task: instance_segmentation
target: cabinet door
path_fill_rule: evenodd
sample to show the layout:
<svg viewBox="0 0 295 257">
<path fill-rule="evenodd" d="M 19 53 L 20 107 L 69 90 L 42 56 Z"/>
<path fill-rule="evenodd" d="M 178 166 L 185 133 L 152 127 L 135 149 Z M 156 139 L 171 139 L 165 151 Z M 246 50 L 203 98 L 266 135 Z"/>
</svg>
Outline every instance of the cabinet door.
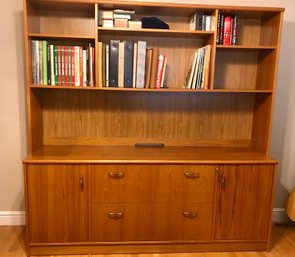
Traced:
<svg viewBox="0 0 295 257">
<path fill-rule="evenodd" d="M 87 199 L 88 201 L 87 169 L 87 165 L 52 165 L 50 164 L 38 165 L 31 164 L 27 166 L 26 173 L 28 204 L 28 218 L 30 230 L 30 241 L 33 243 L 71 242 L 79 242 L 88 241 L 88 216 Z"/>
<path fill-rule="evenodd" d="M 269 228 L 271 216 L 272 196 L 275 165 L 225 165 L 219 167 L 216 177 L 217 188 L 215 201 L 215 220 L 214 239 L 268 239 Z"/>
</svg>

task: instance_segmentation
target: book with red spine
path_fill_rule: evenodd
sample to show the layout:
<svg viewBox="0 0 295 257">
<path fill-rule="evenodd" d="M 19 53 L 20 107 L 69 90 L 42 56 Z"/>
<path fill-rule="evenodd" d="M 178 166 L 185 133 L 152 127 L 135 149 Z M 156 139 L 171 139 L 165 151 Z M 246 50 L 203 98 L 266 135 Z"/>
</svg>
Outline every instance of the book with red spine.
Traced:
<svg viewBox="0 0 295 257">
<path fill-rule="evenodd" d="M 79 60 L 80 76 L 80 86 L 84 85 L 83 84 L 83 49 L 81 45 L 79 48 Z"/>
<path fill-rule="evenodd" d="M 71 73 L 72 79 L 71 77 L 72 85 L 73 86 L 75 86 L 75 47 L 73 46 L 71 46 Z"/>
<path fill-rule="evenodd" d="M 231 33 L 232 24 L 231 26 L 232 22 L 232 18 L 229 16 L 225 16 L 224 20 L 224 24 L 223 41 L 223 45 L 231 45 L 231 37 L 232 31 Z"/>
</svg>

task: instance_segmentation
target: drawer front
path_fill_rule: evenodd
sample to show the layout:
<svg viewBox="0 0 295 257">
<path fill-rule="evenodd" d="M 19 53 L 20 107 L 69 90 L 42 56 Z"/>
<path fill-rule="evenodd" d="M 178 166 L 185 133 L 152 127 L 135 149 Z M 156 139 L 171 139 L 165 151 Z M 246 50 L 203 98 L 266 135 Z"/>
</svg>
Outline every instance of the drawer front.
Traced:
<svg viewBox="0 0 295 257">
<path fill-rule="evenodd" d="M 185 240 L 209 240 L 211 236 L 212 210 L 212 204 L 201 203 L 199 204 L 113 204 L 91 205 L 91 212 L 92 219 L 91 230 L 91 241 L 96 242 L 138 241 L 162 241 Z"/>
<path fill-rule="evenodd" d="M 211 203 L 213 200 L 213 194 L 215 170 L 214 165 L 93 165 L 91 169 L 91 200 L 93 204 L 104 203 L 181 203 L 185 202 L 192 203 Z"/>
</svg>

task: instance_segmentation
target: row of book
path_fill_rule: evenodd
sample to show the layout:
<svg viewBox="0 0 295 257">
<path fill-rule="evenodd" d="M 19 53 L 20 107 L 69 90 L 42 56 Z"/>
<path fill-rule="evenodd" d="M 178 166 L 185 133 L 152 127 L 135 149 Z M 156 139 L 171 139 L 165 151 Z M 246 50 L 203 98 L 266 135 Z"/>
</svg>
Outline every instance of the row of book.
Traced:
<svg viewBox="0 0 295 257">
<path fill-rule="evenodd" d="M 115 9 L 113 10 L 98 10 L 98 26 L 100 26 L 110 28 L 116 27 L 127 28 L 137 29 L 142 28 L 142 22 L 140 21 L 135 21 L 131 20 L 133 15 L 135 14 L 135 10 L 129 10 Z"/>
<path fill-rule="evenodd" d="M 145 40 L 136 42 L 128 41 L 110 40 L 110 44 L 105 44 L 101 42 L 98 42 L 98 65 L 97 70 L 98 82 L 98 86 L 105 87 L 146 88 L 159 88 L 164 87 L 165 76 L 167 64 L 167 59 L 165 55 L 159 54 L 159 48 L 148 48 Z"/>
<path fill-rule="evenodd" d="M 200 11 L 196 11 L 190 18 L 189 30 L 193 30 L 210 31 L 214 31 L 215 27 L 215 17 L 211 15 L 207 15 L 203 13 L 205 12 Z"/>
<path fill-rule="evenodd" d="M 233 15 L 225 15 L 224 13 L 220 13 L 218 14 L 217 31 L 217 36 L 216 40 L 218 45 L 236 45 L 237 43 L 237 32 L 238 20 L 238 16 L 237 14 Z"/>
<path fill-rule="evenodd" d="M 31 40 L 32 48 L 32 84 L 51 85 L 78 86 L 94 86 L 95 68 L 94 62 L 95 58 L 95 48 L 90 45 L 84 48 L 81 46 L 70 46 L 49 44 L 46 40 Z"/>
<path fill-rule="evenodd" d="M 211 53 L 211 45 L 207 45 L 203 47 L 195 50 L 193 56 L 192 55 L 190 66 L 187 75 L 185 83 L 185 87 L 189 89 L 208 89 L 209 79 L 209 69 Z"/>
</svg>

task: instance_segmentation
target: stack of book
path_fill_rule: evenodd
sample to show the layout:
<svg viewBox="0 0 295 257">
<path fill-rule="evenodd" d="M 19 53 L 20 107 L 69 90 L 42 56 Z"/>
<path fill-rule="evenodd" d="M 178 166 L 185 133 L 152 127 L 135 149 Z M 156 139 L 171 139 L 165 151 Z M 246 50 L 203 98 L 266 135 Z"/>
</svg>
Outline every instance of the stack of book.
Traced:
<svg viewBox="0 0 295 257">
<path fill-rule="evenodd" d="M 94 47 L 90 45 L 84 49 L 82 46 L 73 46 L 57 45 L 49 44 L 47 41 L 31 40 L 32 48 L 32 56 L 31 60 L 32 66 L 32 84 L 51 85 L 76 86 L 94 86 L 94 66 L 95 52 Z"/>
<path fill-rule="evenodd" d="M 238 16 L 237 14 L 230 16 L 232 15 L 224 15 L 224 13 L 220 13 L 218 14 L 217 31 L 217 36 L 216 40 L 218 45 L 236 45 L 237 43 L 237 30 L 238 20 Z"/>
<path fill-rule="evenodd" d="M 185 87 L 189 89 L 208 89 L 209 79 L 209 70 L 211 51 L 211 45 L 207 45 L 203 47 L 202 48 L 196 49 L 191 59 L 190 68 L 189 66 L 189 71 L 188 71 L 185 83 Z"/>
<path fill-rule="evenodd" d="M 191 17 L 190 20 L 189 29 L 192 30 L 210 31 L 214 31 L 215 27 L 215 17 L 211 15 L 207 15 L 203 13 L 205 12 L 200 11 L 196 11 Z"/>
<path fill-rule="evenodd" d="M 140 41 L 136 42 L 128 41 L 110 40 L 110 44 L 103 44 L 102 42 L 98 42 L 98 65 L 97 69 L 98 85 L 102 87 L 149 88 L 164 88 L 165 74 L 167 63 L 167 59 L 165 55 L 159 54 L 159 48 L 147 48 L 146 41 Z"/>
<path fill-rule="evenodd" d="M 113 10 L 100 10 L 98 11 L 99 17 L 98 22 L 98 26 L 106 27 L 110 28 L 114 27 L 129 28 L 137 29 L 142 27 L 142 22 L 140 21 L 132 21 L 132 15 L 136 14 L 134 10 L 129 10 L 115 9 Z"/>
</svg>

